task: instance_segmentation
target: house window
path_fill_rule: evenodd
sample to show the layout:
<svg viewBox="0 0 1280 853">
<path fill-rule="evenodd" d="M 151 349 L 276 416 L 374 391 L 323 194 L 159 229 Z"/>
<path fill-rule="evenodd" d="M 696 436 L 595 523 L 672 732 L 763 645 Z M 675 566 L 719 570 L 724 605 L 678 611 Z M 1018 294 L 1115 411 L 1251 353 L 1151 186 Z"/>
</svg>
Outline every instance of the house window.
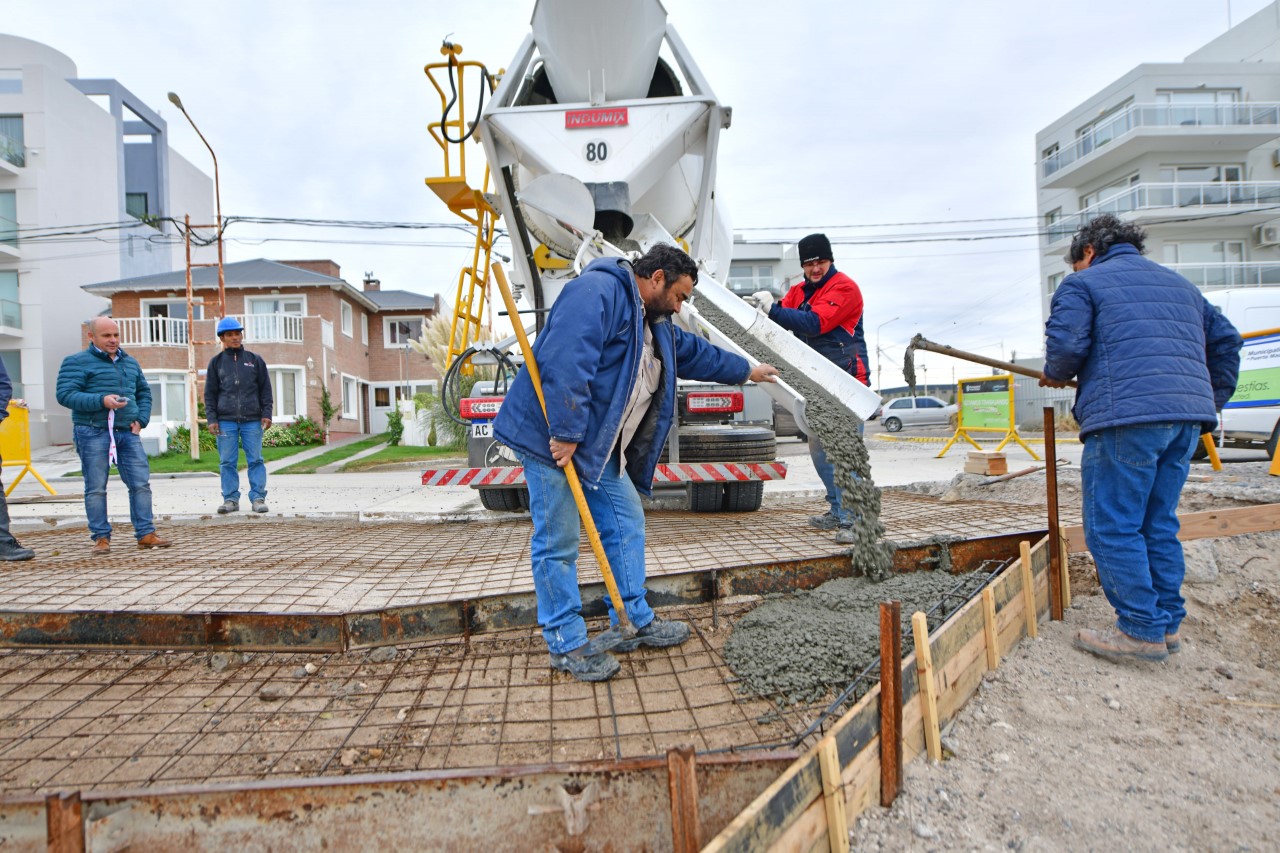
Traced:
<svg viewBox="0 0 1280 853">
<path fill-rule="evenodd" d="M 361 312 L 361 340 L 362 344 L 367 345 L 368 343 L 369 318 L 367 313 Z"/>
<path fill-rule="evenodd" d="M 16 191 L 0 191 L 0 243 L 6 243 L 15 246 L 18 242 L 16 211 Z"/>
<path fill-rule="evenodd" d="M 12 394 L 13 398 L 20 398 L 24 396 L 22 381 L 21 354 L 19 350 L 0 351 L 0 359 L 10 379 L 13 389 Z"/>
<path fill-rule="evenodd" d="M 184 373 L 167 373 L 143 371 L 152 392 L 152 420 L 170 423 L 185 423 L 188 418 L 186 379 Z"/>
<path fill-rule="evenodd" d="M 0 116 L 0 158 L 16 166 L 21 167 L 25 166 L 26 153 L 24 143 L 23 117 L 19 115 Z M 0 94 L 5 91 L 0 87 Z"/>
<path fill-rule="evenodd" d="M 19 297 L 18 271 L 0 271 L 0 326 L 16 329 L 22 329 L 22 315 Z"/>
<path fill-rule="evenodd" d="M 1081 197 L 1081 210 L 1089 210 L 1091 217 L 1103 213 L 1122 213 L 1136 209 L 1137 194 L 1131 190 L 1138 184 L 1139 178 L 1138 172 Z M 1099 209 L 1093 210 L 1096 205 Z"/>
<path fill-rule="evenodd" d="M 1206 89 L 1187 90 L 1156 90 L 1155 102 L 1167 108 L 1166 122 L 1171 125 L 1192 126 L 1231 123 L 1225 119 L 1232 115 L 1233 108 L 1239 99 L 1239 91 L 1234 89 L 1218 90 Z"/>
<path fill-rule="evenodd" d="M 384 319 L 385 329 L 385 341 L 388 348 L 396 347 L 405 348 L 409 346 L 409 340 L 421 337 L 423 321 L 421 317 L 390 317 Z"/>
<path fill-rule="evenodd" d="M 298 390 L 301 385 L 301 370 L 289 368 L 273 368 L 268 370 L 273 392 L 273 420 L 292 420 L 298 416 Z"/>
<path fill-rule="evenodd" d="M 1047 287 L 1047 293 L 1051 296 L 1055 293 L 1065 276 L 1065 273 L 1056 273 L 1048 276 Z"/>
<path fill-rule="evenodd" d="M 0 69 L 0 94 L 21 94 L 23 90 L 22 85 L 22 73 L 21 69 Z"/>
<path fill-rule="evenodd" d="M 147 193 L 126 193 L 126 213 L 131 216 L 140 220 L 144 220 L 149 216 L 148 199 Z"/>
<path fill-rule="evenodd" d="M 342 375 L 342 418 L 356 418 L 358 413 L 358 380 L 354 377 Z"/>
<path fill-rule="evenodd" d="M 349 303 L 342 301 L 340 304 L 340 310 L 341 330 L 344 335 L 348 337 L 353 337 L 353 321 L 352 308 Z"/>
<path fill-rule="evenodd" d="M 1134 125 L 1134 118 L 1129 109 L 1131 102 L 1127 101 L 1114 108 L 1098 119 L 1080 128 L 1077 132 L 1077 142 L 1080 156 L 1086 155 L 1095 149 L 1130 131 Z"/>
</svg>

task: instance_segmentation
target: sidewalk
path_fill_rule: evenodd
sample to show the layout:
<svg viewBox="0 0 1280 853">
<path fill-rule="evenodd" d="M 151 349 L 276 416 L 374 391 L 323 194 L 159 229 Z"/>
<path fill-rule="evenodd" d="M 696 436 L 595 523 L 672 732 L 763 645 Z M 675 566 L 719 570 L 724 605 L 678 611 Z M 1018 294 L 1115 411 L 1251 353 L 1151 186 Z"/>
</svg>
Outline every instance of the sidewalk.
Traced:
<svg viewBox="0 0 1280 853">
<path fill-rule="evenodd" d="M 320 472 L 308 475 L 280 475 L 269 476 L 267 502 L 272 511 L 264 515 L 242 512 L 221 517 L 215 513 L 222 498 L 214 475 L 152 476 L 153 505 L 158 527 L 187 522 L 226 524 L 258 523 L 275 518 L 337 518 L 374 522 L 502 521 L 514 515 L 484 510 L 477 492 L 467 487 L 427 488 L 421 485 L 420 470 L 429 466 L 425 461 L 421 467 L 353 473 Z M 59 493 L 60 498 L 9 505 L 15 530 L 47 529 L 51 526 L 85 526 L 81 479 L 59 476 L 80 467 L 78 459 L 70 446 L 37 450 L 33 464 Z M 925 481 L 948 481 L 963 470 L 967 452 L 957 446 L 943 459 L 933 458 L 941 448 L 939 443 L 882 441 L 873 435 L 868 437 L 873 479 L 882 487 Z M 821 501 L 824 491 L 809 458 L 807 444 L 792 437 L 778 440 L 778 458 L 789 466 L 786 479 L 765 483 L 765 508 L 797 500 Z M 115 477 L 108 488 L 108 509 L 113 524 L 128 522 L 127 491 Z M 46 494 L 33 477 L 25 477 L 11 497 L 18 499 Z M 268 470 L 316 455 L 355 438 L 300 453 L 268 465 Z M 1008 448 L 1010 471 L 1034 464 L 1021 448 Z M 683 493 L 675 490 L 654 502 L 659 509 L 682 508 Z M 1058 455 L 1078 464 L 1082 448 L 1077 444 L 1059 444 Z M 15 469 L 8 469 L 5 476 L 16 476 Z"/>
</svg>

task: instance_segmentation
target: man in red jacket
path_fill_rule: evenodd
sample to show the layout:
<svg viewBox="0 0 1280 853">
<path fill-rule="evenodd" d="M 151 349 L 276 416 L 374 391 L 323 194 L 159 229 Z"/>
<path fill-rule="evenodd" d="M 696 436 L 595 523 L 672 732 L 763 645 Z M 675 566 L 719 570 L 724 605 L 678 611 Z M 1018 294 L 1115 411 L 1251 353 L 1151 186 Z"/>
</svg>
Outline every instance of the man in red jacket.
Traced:
<svg viewBox="0 0 1280 853">
<path fill-rule="evenodd" d="M 752 300 L 771 320 L 789 331 L 864 384 L 869 384 L 868 358 L 863 329 L 863 298 L 857 283 L 834 267 L 830 241 L 823 233 L 810 234 L 799 241 L 799 254 L 805 279 L 796 285 L 776 304 L 768 290 L 753 294 Z M 834 481 L 834 469 L 817 437 L 808 435 L 810 451 L 817 472 L 825 487 L 830 510 L 825 515 L 810 517 L 809 524 L 824 530 L 838 529 L 836 541 L 842 544 L 852 543 L 851 519 L 841 506 L 841 491 Z"/>
</svg>

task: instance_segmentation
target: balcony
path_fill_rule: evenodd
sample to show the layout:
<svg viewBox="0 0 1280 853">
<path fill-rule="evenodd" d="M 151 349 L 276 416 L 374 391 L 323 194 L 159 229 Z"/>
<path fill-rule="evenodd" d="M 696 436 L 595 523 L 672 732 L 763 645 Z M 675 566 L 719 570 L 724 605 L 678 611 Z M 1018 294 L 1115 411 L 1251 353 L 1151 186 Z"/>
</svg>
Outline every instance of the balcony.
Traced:
<svg viewBox="0 0 1280 853">
<path fill-rule="evenodd" d="M 21 259 L 21 252 L 19 248 L 18 223 L 13 219 L 0 215 L 0 261 Z"/>
<path fill-rule="evenodd" d="M 0 132 L 0 174 L 18 175 L 18 169 L 26 167 L 27 150 L 22 143 Z"/>
<path fill-rule="evenodd" d="M 188 325 L 185 319 L 162 317 L 115 318 L 121 332 L 121 345 L 126 348 L 159 346 L 186 347 L 188 340 Z M 296 315 L 270 314 L 251 314 L 247 315 L 231 315 L 245 327 L 244 342 L 246 346 L 263 343 L 304 343 L 303 325 L 306 318 Z M 197 342 L 215 340 L 214 320 L 196 320 Z"/>
<path fill-rule="evenodd" d="M 1280 102 L 1255 102 L 1214 105 L 1133 104 L 1106 121 L 1092 127 L 1070 143 L 1041 160 L 1042 187 L 1066 187 L 1086 183 L 1122 162 L 1153 151 L 1194 151 L 1207 148 L 1245 151 L 1269 142 L 1280 135 Z"/>
<path fill-rule="evenodd" d="M 1169 264 L 1168 267 L 1187 278 L 1203 290 L 1231 288 L 1280 286 L 1280 262 L 1270 263 L 1249 262 L 1245 263 L 1238 263 L 1180 264 Z"/>
<path fill-rule="evenodd" d="M 1183 225 L 1187 219 L 1226 213 L 1242 214 L 1231 219 L 1231 225 L 1253 225 L 1276 218 L 1275 206 L 1280 205 L 1280 182 L 1212 182 L 1208 183 L 1145 183 L 1132 186 L 1127 190 L 1076 213 L 1064 216 L 1046 228 L 1046 239 L 1050 245 L 1070 237 L 1081 226 L 1101 214 L 1110 213 L 1151 225 L 1161 225 L 1163 220 L 1174 220 Z"/>
<path fill-rule="evenodd" d="M 762 290 L 766 290 L 778 295 L 782 293 L 783 289 L 775 278 L 771 276 L 739 276 L 727 278 L 726 287 L 732 292 L 738 295 L 749 295 Z"/>
<path fill-rule="evenodd" d="M 0 299 L 0 335 L 18 336 L 22 335 L 22 307 L 17 301 Z"/>
</svg>

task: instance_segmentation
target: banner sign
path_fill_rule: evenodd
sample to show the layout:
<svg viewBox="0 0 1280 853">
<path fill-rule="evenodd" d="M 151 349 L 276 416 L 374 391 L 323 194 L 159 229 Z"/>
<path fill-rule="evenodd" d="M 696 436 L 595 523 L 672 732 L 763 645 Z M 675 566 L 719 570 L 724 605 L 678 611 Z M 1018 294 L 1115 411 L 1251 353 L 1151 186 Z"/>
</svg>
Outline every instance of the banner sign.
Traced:
<svg viewBox="0 0 1280 853">
<path fill-rule="evenodd" d="M 1224 408 L 1245 408 L 1280 405 L 1280 334 L 1246 339 L 1240 355 L 1241 360 L 1239 377 L 1236 391 Z"/>
<path fill-rule="evenodd" d="M 628 107 L 615 107 L 613 108 L 599 108 L 572 110 L 565 112 L 565 129 L 597 128 L 604 127 L 625 126 L 629 124 Z"/>
<path fill-rule="evenodd" d="M 965 430 L 985 430 L 1007 432 L 1014 429 L 1013 383 L 1010 374 L 992 377 L 960 380 L 958 384 L 959 392 L 959 428 Z"/>
</svg>

